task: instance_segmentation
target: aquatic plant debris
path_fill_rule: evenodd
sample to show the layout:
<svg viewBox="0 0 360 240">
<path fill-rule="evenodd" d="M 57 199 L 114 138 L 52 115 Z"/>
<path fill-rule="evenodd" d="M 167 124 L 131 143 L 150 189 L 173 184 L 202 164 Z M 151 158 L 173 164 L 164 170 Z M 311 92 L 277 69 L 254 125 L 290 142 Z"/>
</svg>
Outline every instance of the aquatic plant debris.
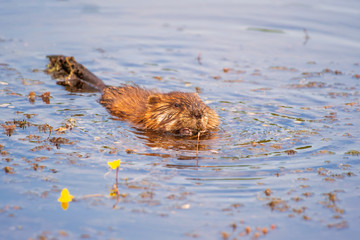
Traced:
<svg viewBox="0 0 360 240">
<path fill-rule="evenodd" d="M 274 29 L 261 28 L 251 27 L 250 27 L 246 30 L 253 31 L 257 31 L 269 33 L 286 33 L 282 30 Z"/>
</svg>

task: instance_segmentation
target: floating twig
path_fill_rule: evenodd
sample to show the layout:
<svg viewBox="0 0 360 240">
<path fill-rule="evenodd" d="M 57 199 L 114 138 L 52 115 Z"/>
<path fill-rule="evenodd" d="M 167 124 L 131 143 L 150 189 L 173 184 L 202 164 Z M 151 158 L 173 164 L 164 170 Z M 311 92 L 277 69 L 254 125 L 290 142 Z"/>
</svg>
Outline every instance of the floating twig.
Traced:
<svg viewBox="0 0 360 240">
<path fill-rule="evenodd" d="M 306 44 L 310 38 L 310 37 L 307 30 L 304 28 L 305 38 L 305 40 L 303 44 L 306 45 Z"/>
<path fill-rule="evenodd" d="M 199 146 L 200 134 L 200 130 L 198 133 L 197 139 L 196 154 L 197 166 L 198 168 L 198 158 Z"/>
<path fill-rule="evenodd" d="M 202 65 L 201 58 L 201 54 L 202 56 L 201 51 L 198 55 L 197 60 L 200 65 Z"/>
</svg>

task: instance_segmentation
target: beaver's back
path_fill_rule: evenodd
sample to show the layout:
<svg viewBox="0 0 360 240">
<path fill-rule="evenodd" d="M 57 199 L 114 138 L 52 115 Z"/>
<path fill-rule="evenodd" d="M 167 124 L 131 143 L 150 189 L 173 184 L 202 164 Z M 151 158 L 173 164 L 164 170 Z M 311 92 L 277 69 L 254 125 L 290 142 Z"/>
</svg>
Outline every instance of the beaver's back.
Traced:
<svg viewBox="0 0 360 240">
<path fill-rule="evenodd" d="M 105 106 L 108 111 L 113 115 L 125 120 L 133 122 L 135 121 L 136 116 L 139 117 L 144 115 L 146 108 L 146 103 L 149 96 L 154 93 L 153 91 L 144 89 L 137 86 L 128 85 L 124 85 L 121 87 L 115 87 L 111 86 L 103 89 L 103 93 L 101 98 L 100 103 Z"/>
</svg>

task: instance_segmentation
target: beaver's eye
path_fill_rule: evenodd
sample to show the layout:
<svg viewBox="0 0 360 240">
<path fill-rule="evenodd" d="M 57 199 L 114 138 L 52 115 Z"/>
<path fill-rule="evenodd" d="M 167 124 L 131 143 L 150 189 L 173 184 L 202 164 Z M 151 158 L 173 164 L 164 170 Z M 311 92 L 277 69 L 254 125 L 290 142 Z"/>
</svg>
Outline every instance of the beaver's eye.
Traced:
<svg viewBox="0 0 360 240">
<path fill-rule="evenodd" d="M 179 108 L 181 107 L 181 104 L 180 103 L 176 103 L 175 102 L 174 107 Z"/>
</svg>

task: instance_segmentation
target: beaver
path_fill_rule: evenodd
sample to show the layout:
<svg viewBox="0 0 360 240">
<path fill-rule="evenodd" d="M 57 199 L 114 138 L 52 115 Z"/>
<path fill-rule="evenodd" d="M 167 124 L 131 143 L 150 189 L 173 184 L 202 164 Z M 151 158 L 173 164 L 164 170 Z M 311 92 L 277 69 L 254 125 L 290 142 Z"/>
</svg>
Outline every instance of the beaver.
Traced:
<svg viewBox="0 0 360 240">
<path fill-rule="evenodd" d="M 96 91 L 100 91 L 102 95 L 99 102 L 113 115 L 120 118 L 122 120 L 127 121 L 137 128 L 148 130 L 178 134 L 182 136 L 191 136 L 200 133 L 216 130 L 219 124 L 219 117 L 217 113 L 203 102 L 199 97 L 197 93 L 191 93 L 175 91 L 167 93 L 162 93 L 155 90 L 148 90 L 136 85 L 123 84 L 121 87 L 108 86 L 104 84 L 102 80 L 98 78 L 82 65 L 76 62 L 73 57 L 67 57 L 59 55 L 48 56 L 50 61 L 47 72 L 58 78 L 62 75 L 66 79 L 57 83 L 63 85 L 70 87 L 75 91 L 87 88 L 92 88 Z"/>
<path fill-rule="evenodd" d="M 135 85 L 124 85 L 120 87 L 104 87 L 100 102 L 111 114 L 129 122 L 136 127 L 144 129 L 167 132 L 171 132 L 182 135 L 192 135 L 197 133 L 215 129 L 219 124 L 219 118 L 216 112 L 205 104 L 199 97 L 197 93 L 174 92 L 162 93 L 152 90 L 148 90 Z"/>
</svg>

